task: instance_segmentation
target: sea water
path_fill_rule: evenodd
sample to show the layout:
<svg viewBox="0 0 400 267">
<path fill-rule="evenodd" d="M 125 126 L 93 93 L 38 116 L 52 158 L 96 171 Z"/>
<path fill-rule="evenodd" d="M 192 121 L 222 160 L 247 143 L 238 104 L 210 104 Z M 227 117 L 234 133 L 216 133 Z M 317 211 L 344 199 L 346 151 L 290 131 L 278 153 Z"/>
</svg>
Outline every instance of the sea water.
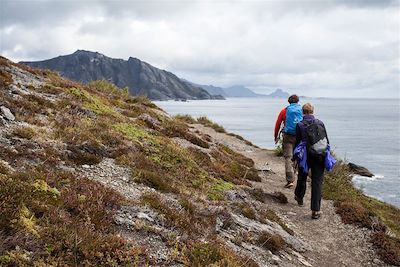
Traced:
<svg viewBox="0 0 400 267">
<path fill-rule="evenodd" d="M 347 161 L 362 165 L 376 175 L 372 178 L 357 176 L 352 181 L 368 195 L 400 207 L 400 100 L 368 99 L 319 99 L 307 98 L 300 101 L 300 105 L 309 102 L 315 105 L 315 115 L 325 123 L 331 145 L 336 155 Z M 240 135 L 257 145 L 264 148 L 274 148 L 273 132 L 276 118 L 281 109 L 287 105 L 286 99 L 277 99 L 261 98 L 229 98 L 225 100 L 203 100 L 183 102 L 177 101 L 157 101 L 156 104 L 172 115 L 181 114 L 188 114 L 195 117 L 206 116 L 213 121 L 223 126 L 226 130 Z"/>
</svg>

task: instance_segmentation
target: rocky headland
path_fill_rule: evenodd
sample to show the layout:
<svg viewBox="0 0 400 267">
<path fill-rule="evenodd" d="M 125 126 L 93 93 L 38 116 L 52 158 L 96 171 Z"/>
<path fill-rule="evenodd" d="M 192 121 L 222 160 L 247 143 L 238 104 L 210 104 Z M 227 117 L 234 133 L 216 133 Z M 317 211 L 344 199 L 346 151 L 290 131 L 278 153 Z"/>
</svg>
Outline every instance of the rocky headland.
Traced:
<svg viewBox="0 0 400 267">
<path fill-rule="evenodd" d="M 223 96 L 210 94 L 205 90 L 198 86 L 186 82 L 170 72 L 155 67 L 137 58 L 131 57 L 127 60 L 112 58 L 106 56 L 100 53 L 83 50 L 78 50 L 72 54 L 56 57 L 48 60 L 28 62 L 20 62 L 33 67 L 52 70 L 57 72 L 63 77 L 86 84 L 92 81 L 99 80 L 106 80 L 113 83 L 121 88 L 126 87 L 130 94 L 134 96 L 145 96 L 153 100 L 173 100 L 216 99 L 224 99 Z"/>
<path fill-rule="evenodd" d="M 322 208 L 323 214 L 320 220 L 312 220 L 308 206 L 310 197 L 307 192 L 304 208 L 294 202 L 292 189 L 284 189 L 284 163 L 273 151 L 262 149 L 204 118 L 184 116 L 171 117 L 144 97 L 134 97 L 114 85 L 104 81 L 91 82 L 85 85 L 62 78 L 53 72 L 34 69 L 0 57 L 0 266 L 354 266 L 381 266 L 400 265 L 400 211 L 394 207 L 364 195 L 352 186 L 350 170 L 346 164 L 338 163 L 333 172 L 326 175 Z"/>
</svg>

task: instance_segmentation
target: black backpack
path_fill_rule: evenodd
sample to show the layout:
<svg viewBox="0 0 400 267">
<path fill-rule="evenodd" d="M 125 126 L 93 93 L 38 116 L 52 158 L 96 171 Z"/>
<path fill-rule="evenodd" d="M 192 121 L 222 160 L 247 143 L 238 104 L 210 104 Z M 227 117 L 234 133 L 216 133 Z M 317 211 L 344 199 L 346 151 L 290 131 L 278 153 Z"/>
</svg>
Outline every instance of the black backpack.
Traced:
<svg viewBox="0 0 400 267">
<path fill-rule="evenodd" d="M 325 156 L 327 147 L 329 142 L 327 137 L 326 130 L 323 123 L 316 119 L 311 122 L 305 121 L 303 122 L 306 127 L 307 145 L 307 150 L 311 155 L 320 156 Z"/>
</svg>

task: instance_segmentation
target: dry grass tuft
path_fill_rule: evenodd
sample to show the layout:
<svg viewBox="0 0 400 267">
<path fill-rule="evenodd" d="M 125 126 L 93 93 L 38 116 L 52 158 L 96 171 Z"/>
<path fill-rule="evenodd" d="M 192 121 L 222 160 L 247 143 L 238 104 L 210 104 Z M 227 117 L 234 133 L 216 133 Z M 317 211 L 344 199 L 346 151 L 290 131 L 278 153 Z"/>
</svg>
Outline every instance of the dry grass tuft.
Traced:
<svg viewBox="0 0 400 267">
<path fill-rule="evenodd" d="M 213 128 L 216 132 L 225 133 L 226 133 L 226 131 L 221 125 L 217 125 L 219 124 L 213 122 L 206 117 L 202 116 L 204 117 L 199 117 L 197 120 L 198 123 L 202 124 L 207 127 Z"/>
<path fill-rule="evenodd" d="M 18 127 L 20 128 L 16 128 L 13 132 L 13 135 L 20 138 L 27 139 L 32 139 L 34 137 L 35 133 L 35 132 L 32 128 L 28 127 Z"/>
<path fill-rule="evenodd" d="M 373 234 L 372 241 L 371 241 L 376 249 L 380 257 L 385 260 L 386 263 L 396 266 L 400 266 L 400 240 L 396 238 L 391 237 L 387 235 L 382 232 L 377 232 Z"/>
<path fill-rule="evenodd" d="M 210 146 L 207 142 L 190 132 L 187 124 L 182 122 L 180 119 L 175 119 L 168 121 L 165 122 L 163 132 L 166 136 L 171 137 L 178 137 L 183 138 L 196 145 L 205 148 L 209 148 Z"/>
<path fill-rule="evenodd" d="M 270 232 L 263 231 L 258 238 L 257 243 L 261 246 L 269 250 L 273 253 L 275 253 L 281 250 L 285 247 L 286 243 L 280 235 L 274 234 L 268 233 Z"/>
<path fill-rule="evenodd" d="M 284 194 L 281 192 L 277 191 L 269 195 L 273 198 L 272 199 L 279 203 L 283 204 L 287 204 L 288 202 L 288 200 L 285 194 Z"/>
<path fill-rule="evenodd" d="M 373 215 L 370 211 L 365 208 L 361 203 L 357 202 L 345 201 L 347 202 L 336 202 L 335 204 L 336 208 L 336 212 L 340 215 L 343 222 L 347 224 L 354 224 L 359 226 L 368 228 L 372 228 L 372 220 L 371 218 Z"/>
<path fill-rule="evenodd" d="M 128 265 L 133 263 L 133 259 L 139 254 L 134 248 L 115 233 L 113 222 L 113 212 L 122 200 L 121 196 L 100 184 L 84 178 L 79 178 L 66 173 L 43 169 L 31 169 L 24 172 L 17 172 L 11 175 L 0 175 L 0 225 L 1 231 L 0 262 L 2 266 L 13 266 L 17 265 L 32 266 L 44 266 L 51 265 L 55 262 L 61 265 L 72 266 L 85 262 L 89 265 L 97 266 L 112 265 Z M 29 257 L 25 254 L 29 250 Z M 19 250 L 14 250 L 17 245 Z"/>
<path fill-rule="evenodd" d="M 325 198 L 334 200 L 337 211 L 342 218 L 343 222 L 357 225 L 375 230 L 374 246 L 384 262 L 389 263 L 393 262 L 393 258 L 396 258 L 392 252 L 399 249 L 395 247 L 400 241 L 400 226 L 398 222 L 400 221 L 400 210 L 393 206 L 364 195 L 361 191 L 355 188 L 352 183 L 352 176 L 346 164 L 340 161 L 335 167 L 331 173 L 326 174 L 323 192 L 324 199 Z M 390 237 L 384 232 L 387 226 L 397 237 Z M 373 221 L 375 217 L 378 218 L 378 222 Z M 391 251 L 389 254 L 384 251 Z"/>
<path fill-rule="evenodd" d="M 253 260 L 247 257 L 241 256 L 231 249 L 224 245 L 218 242 L 208 242 L 210 243 L 198 242 L 189 244 L 189 248 L 188 257 L 189 261 L 188 265 L 197 267 L 206 266 L 222 266 L 239 267 L 243 266 L 252 267 L 259 267 L 259 265 Z"/>
<path fill-rule="evenodd" d="M 243 202 L 239 204 L 239 208 L 242 215 L 250 219 L 255 220 L 257 219 L 256 213 L 254 209 L 247 203 L 245 202 Z"/>
</svg>

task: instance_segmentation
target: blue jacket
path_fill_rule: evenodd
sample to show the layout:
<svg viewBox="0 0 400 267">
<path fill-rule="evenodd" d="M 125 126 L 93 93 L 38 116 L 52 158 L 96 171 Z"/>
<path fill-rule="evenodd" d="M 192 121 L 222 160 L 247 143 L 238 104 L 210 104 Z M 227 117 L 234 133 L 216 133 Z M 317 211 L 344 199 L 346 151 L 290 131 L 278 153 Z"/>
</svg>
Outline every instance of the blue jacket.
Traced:
<svg viewBox="0 0 400 267">
<path fill-rule="evenodd" d="M 293 153 L 293 157 L 297 160 L 298 164 L 301 169 L 302 172 L 308 174 L 308 170 L 309 170 L 307 162 L 307 152 L 306 143 L 305 141 L 301 141 L 295 148 Z M 331 171 L 336 163 L 337 162 L 335 158 L 331 155 L 330 150 L 330 146 L 328 145 L 324 159 L 324 163 L 326 171 Z"/>
<path fill-rule="evenodd" d="M 305 141 L 301 141 L 295 148 L 293 153 L 293 157 L 297 160 L 298 164 L 301 169 L 303 173 L 308 173 L 309 167 L 308 169 L 307 158 L 307 152 L 306 143 Z"/>
<path fill-rule="evenodd" d="M 328 145 L 324 161 L 325 165 L 325 168 L 327 171 L 331 171 L 336 163 L 337 162 L 335 158 L 331 155 L 330 150 L 330 146 Z"/>
</svg>

